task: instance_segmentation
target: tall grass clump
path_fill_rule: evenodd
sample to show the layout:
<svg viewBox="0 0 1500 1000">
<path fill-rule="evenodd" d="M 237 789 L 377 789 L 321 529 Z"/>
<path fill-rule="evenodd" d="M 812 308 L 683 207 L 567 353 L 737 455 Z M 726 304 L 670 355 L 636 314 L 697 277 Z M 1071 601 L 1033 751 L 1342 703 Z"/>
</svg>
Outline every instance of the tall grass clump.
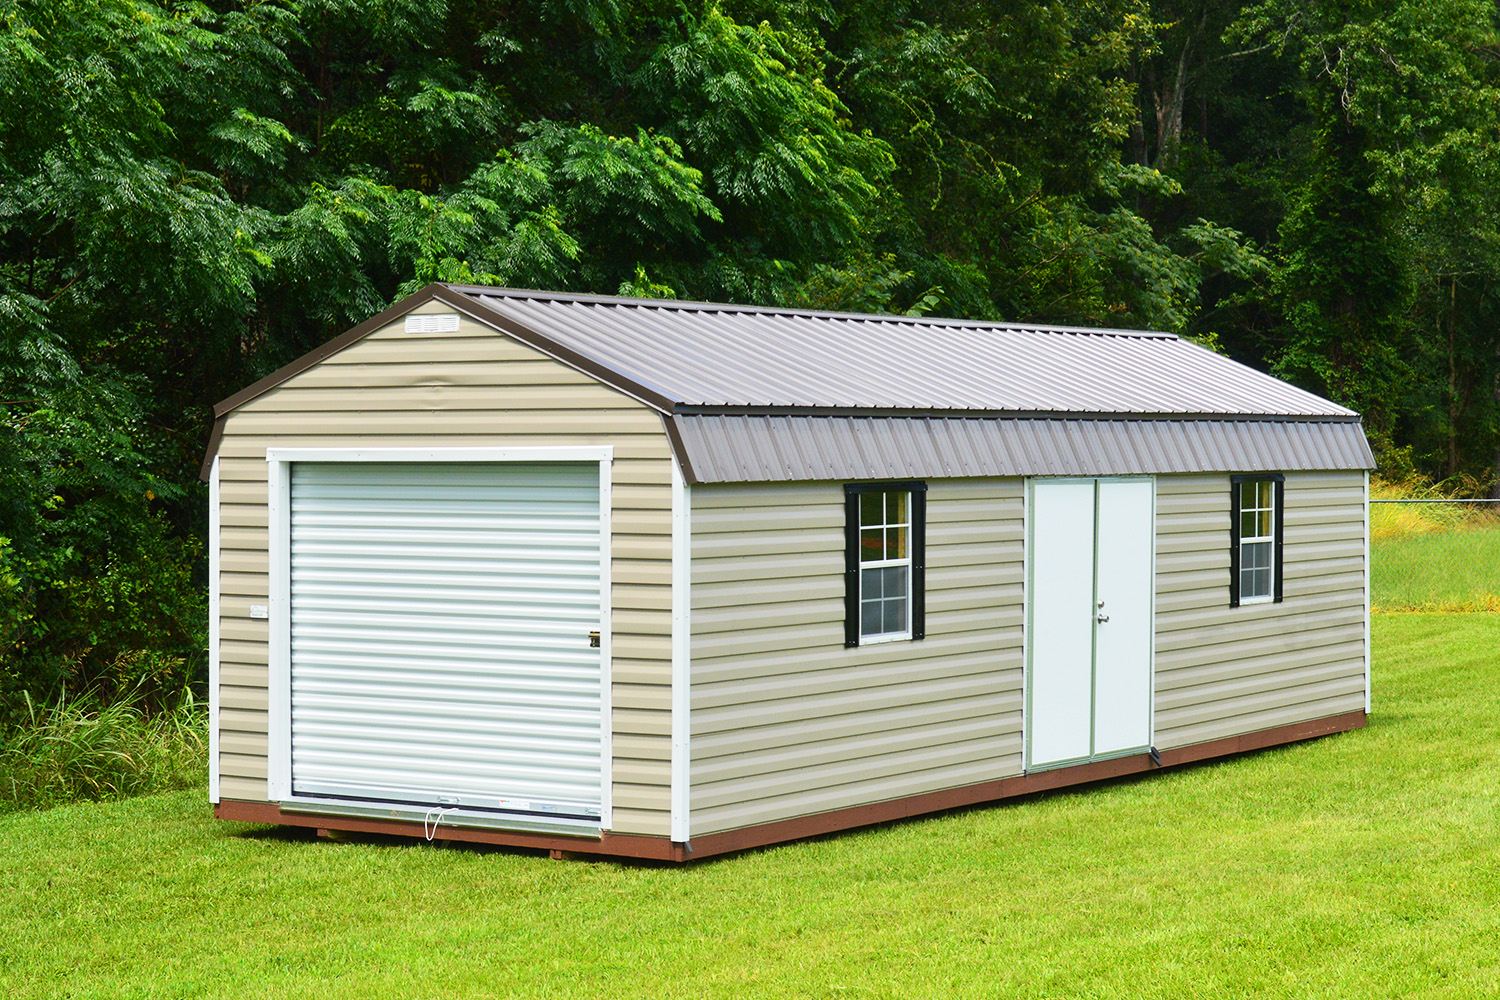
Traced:
<svg viewBox="0 0 1500 1000">
<path fill-rule="evenodd" d="M 49 706 L 38 706 L 26 697 L 27 714 L 21 722 L 0 735 L 0 812 L 44 808 L 77 801 L 115 799 L 151 792 L 195 786 L 206 780 L 207 713 L 186 694 L 173 707 L 149 713 L 141 703 L 128 700 L 99 704 L 86 698 L 60 699 Z"/>
</svg>

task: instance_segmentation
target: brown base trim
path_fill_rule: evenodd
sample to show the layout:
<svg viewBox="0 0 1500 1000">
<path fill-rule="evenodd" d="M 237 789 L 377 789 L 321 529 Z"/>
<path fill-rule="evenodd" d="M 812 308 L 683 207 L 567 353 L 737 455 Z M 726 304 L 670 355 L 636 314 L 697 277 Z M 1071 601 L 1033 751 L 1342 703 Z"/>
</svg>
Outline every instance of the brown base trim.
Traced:
<svg viewBox="0 0 1500 1000">
<path fill-rule="evenodd" d="M 596 855 L 670 861 L 684 861 L 689 857 L 682 845 L 665 838 L 604 833 L 600 838 L 561 836 L 447 826 L 443 826 L 434 839 L 549 851 L 554 858 L 569 855 Z M 385 835 L 424 838 L 425 832 L 421 823 L 336 816 L 286 811 L 276 804 L 224 799 L 214 807 L 214 817 L 223 820 L 311 828 L 323 837 L 336 832 Z"/>
<path fill-rule="evenodd" d="M 705 836 L 684 844 L 662 838 L 605 833 L 597 839 L 445 827 L 437 839 L 546 850 L 554 858 L 581 855 L 607 856 L 683 862 L 1053 789 L 1135 774 L 1158 769 L 1146 753 L 1012 777 Z M 1191 763 L 1362 728 L 1368 723 L 1364 711 L 1357 711 L 1163 751 L 1159 753 L 1162 767 Z M 275 804 L 226 800 L 216 805 L 214 815 L 221 819 L 312 828 L 325 835 L 332 831 L 422 837 L 422 824 L 285 812 Z"/>
<path fill-rule="evenodd" d="M 1023 775 L 901 799 L 704 836 L 691 841 L 691 857 L 698 858 L 833 832 L 853 827 L 908 818 L 933 812 L 1155 770 L 1149 754 L 1139 754 Z M 1159 752 L 1163 767 L 1194 762 L 1360 728 L 1367 724 L 1363 710 L 1303 723 L 1299 723 Z"/>
</svg>

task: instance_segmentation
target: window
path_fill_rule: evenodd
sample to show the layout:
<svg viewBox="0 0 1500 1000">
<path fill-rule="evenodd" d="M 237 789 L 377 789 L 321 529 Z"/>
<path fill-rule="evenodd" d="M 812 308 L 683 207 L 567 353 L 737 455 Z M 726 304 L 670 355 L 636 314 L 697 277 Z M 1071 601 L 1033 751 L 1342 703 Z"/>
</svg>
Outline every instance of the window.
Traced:
<svg viewBox="0 0 1500 1000">
<path fill-rule="evenodd" d="M 1281 475 L 1231 476 L 1231 518 L 1232 524 L 1230 606 L 1282 601 L 1282 536 L 1284 481 Z"/>
<path fill-rule="evenodd" d="M 846 646 L 903 639 L 920 639 L 924 636 L 925 514 L 925 482 L 846 484 Z"/>
</svg>

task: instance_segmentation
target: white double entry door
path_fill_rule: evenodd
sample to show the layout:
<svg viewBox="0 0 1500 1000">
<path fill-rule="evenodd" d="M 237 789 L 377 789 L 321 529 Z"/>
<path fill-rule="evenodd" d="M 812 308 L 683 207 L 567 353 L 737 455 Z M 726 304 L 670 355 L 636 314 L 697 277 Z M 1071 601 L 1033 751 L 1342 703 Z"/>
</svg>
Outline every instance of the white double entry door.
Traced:
<svg viewBox="0 0 1500 1000">
<path fill-rule="evenodd" d="M 1152 746 L 1154 480 L 1146 479 L 1029 480 L 1026 756 L 1029 771 L 1142 751 Z"/>
</svg>

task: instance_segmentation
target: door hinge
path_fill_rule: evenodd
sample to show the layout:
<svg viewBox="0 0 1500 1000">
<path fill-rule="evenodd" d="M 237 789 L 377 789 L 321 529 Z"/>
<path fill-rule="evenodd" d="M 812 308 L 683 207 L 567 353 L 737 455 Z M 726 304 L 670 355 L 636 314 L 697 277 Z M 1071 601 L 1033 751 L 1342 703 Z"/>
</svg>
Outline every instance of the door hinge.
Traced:
<svg viewBox="0 0 1500 1000">
<path fill-rule="evenodd" d="M 589 644 L 591 648 L 599 648 L 601 645 L 601 635 L 600 631 L 591 631 L 589 634 Z"/>
</svg>

